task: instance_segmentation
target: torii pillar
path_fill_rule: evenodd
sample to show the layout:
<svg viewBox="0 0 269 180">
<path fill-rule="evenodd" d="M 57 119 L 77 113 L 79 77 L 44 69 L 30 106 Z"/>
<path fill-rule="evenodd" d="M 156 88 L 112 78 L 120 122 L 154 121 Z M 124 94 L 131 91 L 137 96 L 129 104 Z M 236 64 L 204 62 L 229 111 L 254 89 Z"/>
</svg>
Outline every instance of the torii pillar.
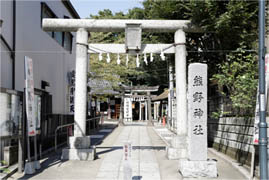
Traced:
<svg viewBox="0 0 269 180">
<path fill-rule="evenodd" d="M 88 59 L 88 32 L 83 28 L 79 28 L 76 33 L 76 73 L 75 78 L 76 76 L 75 89 L 75 106 L 74 123 L 75 121 L 74 130 L 74 136 L 69 138 L 70 146 L 71 147 L 63 149 L 62 154 L 62 159 L 77 160 L 94 160 L 95 156 L 95 149 L 91 147 L 90 136 L 86 136 L 86 126 L 87 104 L 87 81 Z"/>
<path fill-rule="evenodd" d="M 175 62 L 176 84 L 176 100 L 177 104 L 176 108 L 177 114 L 176 120 L 177 128 L 176 127 L 177 136 L 173 138 L 171 142 L 171 146 L 167 148 L 167 155 L 168 159 L 183 159 L 187 158 L 188 154 L 187 147 L 187 96 L 187 83 L 186 76 L 187 78 L 186 65 L 186 47 L 185 45 L 186 41 L 186 37 L 185 32 L 181 29 L 180 29 L 175 32 L 174 41 L 175 39 Z"/>
</svg>

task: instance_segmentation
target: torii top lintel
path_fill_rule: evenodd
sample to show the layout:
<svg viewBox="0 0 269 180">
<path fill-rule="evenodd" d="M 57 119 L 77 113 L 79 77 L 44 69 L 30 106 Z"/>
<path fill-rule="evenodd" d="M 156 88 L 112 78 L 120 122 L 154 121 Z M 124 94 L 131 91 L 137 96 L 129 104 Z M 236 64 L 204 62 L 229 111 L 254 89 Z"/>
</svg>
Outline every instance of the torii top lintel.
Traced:
<svg viewBox="0 0 269 180">
<path fill-rule="evenodd" d="M 44 31 L 53 31 L 76 32 L 79 28 L 83 28 L 90 32 L 121 32 L 125 30 L 126 24 L 141 24 L 142 31 L 151 32 L 174 32 L 178 30 L 178 29 L 182 29 L 186 32 L 200 32 L 199 28 L 193 26 L 190 20 L 133 20 L 111 19 L 104 19 L 100 20 L 92 19 L 60 19 L 44 18 L 42 24 Z"/>
</svg>

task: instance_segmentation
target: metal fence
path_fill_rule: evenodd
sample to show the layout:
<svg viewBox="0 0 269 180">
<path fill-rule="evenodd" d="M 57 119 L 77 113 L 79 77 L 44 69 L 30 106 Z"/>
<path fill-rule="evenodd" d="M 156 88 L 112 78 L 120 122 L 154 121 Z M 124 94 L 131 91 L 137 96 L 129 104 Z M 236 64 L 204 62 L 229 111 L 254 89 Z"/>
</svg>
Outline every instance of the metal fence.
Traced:
<svg viewBox="0 0 269 180">
<path fill-rule="evenodd" d="M 66 124 L 58 126 L 55 130 L 55 136 L 54 134 L 55 141 L 54 139 L 55 143 L 55 151 L 57 151 L 58 139 L 58 134 L 59 136 L 58 131 L 61 130 L 65 130 L 64 132 L 62 131 L 61 135 L 65 135 L 66 137 L 66 142 L 68 142 L 68 137 L 72 135 L 73 133 L 74 127 L 74 123 L 68 123 L 70 124 Z M 98 128 L 99 128 L 99 124 L 100 122 L 101 116 L 99 117 L 91 118 L 86 120 L 86 126 L 88 127 L 90 127 L 86 129 L 86 135 L 89 135 L 89 130 L 91 126 L 92 124 L 93 129 Z"/>
</svg>

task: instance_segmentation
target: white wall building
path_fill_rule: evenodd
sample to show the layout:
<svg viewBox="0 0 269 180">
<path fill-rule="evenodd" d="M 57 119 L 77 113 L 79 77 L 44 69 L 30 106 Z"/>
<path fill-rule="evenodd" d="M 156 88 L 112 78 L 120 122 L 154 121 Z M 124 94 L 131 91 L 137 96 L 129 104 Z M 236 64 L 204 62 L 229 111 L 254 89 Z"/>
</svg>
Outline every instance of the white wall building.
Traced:
<svg viewBox="0 0 269 180">
<path fill-rule="evenodd" d="M 0 44 L 0 66 L 1 70 L 0 81 L 0 108 L 1 114 L 7 114 L 4 116 L 0 115 L 0 136 L 9 136 L 13 135 L 3 131 L 8 121 L 15 121 L 11 112 L 14 108 L 15 104 L 20 105 L 20 103 L 11 103 L 12 96 L 21 97 L 25 87 L 24 74 L 24 59 L 26 55 L 33 60 L 34 82 L 35 92 L 37 97 L 41 98 L 41 115 L 42 122 L 47 119 L 46 115 L 51 114 L 63 115 L 70 114 L 70 101 L 69 97 L 70 89 L 70 80 L 68 74 L 75 69 L 75 33 L 51 32 L 46 32 L 42 30 L 42 18 L 80 18 L 75 10 L 69 0 L 42 0 L 28 1 L 10 0 L 8 1 L 0 1 L 0 20 L 3 22 L 0 30 L 1 37 Z M 50 123 L 42 124 L 43 130 L 47 132 L 50 127 Z"/>
</svg>

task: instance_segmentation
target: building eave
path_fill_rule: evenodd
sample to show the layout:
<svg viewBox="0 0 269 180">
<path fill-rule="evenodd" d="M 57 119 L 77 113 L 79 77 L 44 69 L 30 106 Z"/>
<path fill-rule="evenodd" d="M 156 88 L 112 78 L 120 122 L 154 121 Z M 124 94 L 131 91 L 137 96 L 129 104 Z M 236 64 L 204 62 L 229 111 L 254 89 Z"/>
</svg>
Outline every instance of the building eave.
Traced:
<svg viewBox="0 0 269 180">
<path fill-rule="evenodd" d="M 72 16 L 72 17 L 76 19 L 80 19 L 80 16 L 79 15 L 70 1 L 71 0 L 62 0 L 62 2 L 66 7 Z"/>
</svg>

